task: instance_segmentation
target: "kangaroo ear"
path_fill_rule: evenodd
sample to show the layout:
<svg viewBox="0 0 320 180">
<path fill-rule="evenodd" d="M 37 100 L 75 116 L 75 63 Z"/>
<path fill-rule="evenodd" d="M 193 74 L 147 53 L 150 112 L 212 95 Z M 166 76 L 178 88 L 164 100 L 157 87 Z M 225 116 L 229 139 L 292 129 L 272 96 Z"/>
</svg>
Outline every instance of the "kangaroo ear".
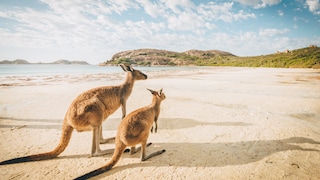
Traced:
<svg viewBox="0 0 320 180">
<path fill-rule="evenodd" d="M 128 70 L 129 71 L 133 72 L 133 69 L 131 65 L 129 65 L 127 66 Z"/>
<path fill-rule="evenodd" d="M 126 72 L 131 71 L 132 73 L 133 69 L 131 66 L 132 65 L 123 64 L 118 65 Z"/>
<path fill-rule="evenodd" d="M 119 65 L 123 70 L 123 71 L 127 72 L 126 66 L 123 64 L 119 64 Z"/>
<path fill-rule="evenodd" d="M 149 90 L 153 95 L 157 95 L 158 93 L 155 91 L 147 88 L 147 90 Z"/>
</svg>

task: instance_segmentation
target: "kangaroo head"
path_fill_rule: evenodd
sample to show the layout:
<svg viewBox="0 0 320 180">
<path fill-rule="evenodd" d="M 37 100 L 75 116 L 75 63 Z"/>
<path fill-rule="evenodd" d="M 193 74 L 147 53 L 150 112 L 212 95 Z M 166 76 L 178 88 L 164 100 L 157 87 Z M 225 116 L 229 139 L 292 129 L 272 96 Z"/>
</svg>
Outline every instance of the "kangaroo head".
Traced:
<svg viewBox="0 0 320 180">
<path fill-rule="evenodd" d="M 152 94 L 154 96 L 159 100 L 161 101 L 165 99 L 166 97 L 164 93 L 163 94 L 163 90 L 162 87 L 159 91 L 155 91 L 150 89 L 148 89 Z"/>
<path fill-rule="evenodd" d="M 125 72 L 129 72 L 131 73 L 133 78 L 136 80 L 143 80 L 147 79 L 147 75 L 138 70 L 133 69 L 131 65 L 120 64 L 120 66 Z"/>
</svg>

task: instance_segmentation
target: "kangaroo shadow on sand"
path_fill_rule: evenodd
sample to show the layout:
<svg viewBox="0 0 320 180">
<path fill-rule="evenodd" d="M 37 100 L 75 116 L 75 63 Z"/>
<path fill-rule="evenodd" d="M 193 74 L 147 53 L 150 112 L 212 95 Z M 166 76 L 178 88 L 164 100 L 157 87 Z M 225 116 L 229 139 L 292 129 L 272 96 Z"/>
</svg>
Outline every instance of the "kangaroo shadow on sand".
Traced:
<svg viewBox="0 0 320 180">
<path fill-rule="evenodd" d="M 20 118 L 4 117 L 0 117 L 0 120 L 7 120 L 14 122 L 11 124 L 9 125 L 1 123 L 1 121 L 0 122 L 0 128 L 6 128 L 19 129 L 23 128 L 32 129 L 52 129 L 61 130 L 63 121 L 62 119 L 26 119 Z M 32 123 L 41 123 L 39 124 L 30 124 Z M 21 122 L 26 122 L 22 124 L 21 123 Z M 16 123 L 18 124 L 14 124 L 14 123 Z"/>
<path fill-rule="evenodd" d="M 158 143 L 147 148 L 147 154 L 162 149 L 166 149 L 166 152 L 147 161 L 120 166 L 116 165 L 113 169 L 94 178 L 99 179 L 118 172 L 128 168 L 141 167 L 159 167 L 163 166 L 192 167 L 222 167 L 232 165 L 242 165 L 258 161 L 275 153 L 295 150 L 299 151 L 320 152 L 320 146 L 317 146 L 317 149 L 306 149 L 299 146 L 298 144 L 306 143 L 320 145 L 320 143 L 311 139 L 302 137 L 293 137 L 288 139 L 278 140 L 262 140 L 252 141 L 232 142 L 210 143 Z M 140 158 L 140 152 L 133 155 L 126 154 L 121 158 Z M 266 163 L 273 163 L 272 159 L 266 161 Z M 105 164 L 101 164 L 96 167 L 97 168 Z M 94 169 L 87 169 L 88 172 Z M 287 163 L 293 163 L 292 161 Z"/>
<path fill-rule="evenodd" d="M 239 122 L 209 122 L 199 121 L 191 119 L 185 118 L 161 118 L 161 116 L 158 120 L 158 128 L 161 130 L 169 130 L 191 128 L 197 126 L 211 125 L 212 126 L 248 126 L 253 125 L 248 123 L 237 121 Z M 110 118 L 105 121 L 103 125 L 103 130 L 116 130 L 115 126 L 116 127 L 117 127 L 121 120 L 116 118 Z"/>
<path fill-rule="evenodd" d="M 52 129 L 61 130 L 62 126 L 63 120 L 51 119 L 26 119 L 6 117 L 0 117 L 0 120 L 8 120 L 13 122 L 12 124 L 8 125 L 0 122 L 0 128 L 9 128 L 13 130 L 18 130 L 23 128 L 36 129 Z M 159 129 L 171 129 L 169 130 L 189 128 L 201 125 L 222 126 L 248 126 L 252 124 L 241 122 L 203 122 L 185 118 L 161 118 L 157 121 L 159 121 Z M 120 122 L 120 118 L 108 118 L 103 124 L 103 130 L 105 131 L 116 130 Z M 70 158 L 87 158 L 91 155 L 87 154 L 83 154 L 64 156 L 63 154 L 57 157 L 61 159 Z M 56 140 L 57 144 L 59 143 L 60 135 Z M 33 124 L 38 122 L 40 124 Z M 27 122 L 22 124 L 21 122 Z M 18 124 L 15 125 L 14 122 Z M 46 150 L 50 151 L 51 149 Z"/>
<path fill-rule="evenodd" d="M 194 127 L 200 125 L 225 126 L 248 126 L 252 124 L 241 122 L 203 122 L 185 118 L 161 118 L 158 120 L 159 128 L 160 129 L 181 129 Z M 19 128 L 38 129 L 52 129 L 61 130 L 63 122 L 63 120 L 61 119 L 26 119 L 16 118 L 4 117 L 0 117 L 0 121 L 2 119 L 9 120 L 15 122 L 20 122 L 19 125 L 13 125 L 15 124 L 9 125 L 0 123 L 0 128 L 14 128 L 21 129 Z M 117 128 L 121 120 L 120 118 L 107 118 L 103 123 L 103 130 L 117 130 Z M 34 122 L 38 122 L 41 124 L 29 124 L 32 123 L 36 123 Z M 21 122 L 26 122 L 25 124 L 21 125 Z"/>
</svg>

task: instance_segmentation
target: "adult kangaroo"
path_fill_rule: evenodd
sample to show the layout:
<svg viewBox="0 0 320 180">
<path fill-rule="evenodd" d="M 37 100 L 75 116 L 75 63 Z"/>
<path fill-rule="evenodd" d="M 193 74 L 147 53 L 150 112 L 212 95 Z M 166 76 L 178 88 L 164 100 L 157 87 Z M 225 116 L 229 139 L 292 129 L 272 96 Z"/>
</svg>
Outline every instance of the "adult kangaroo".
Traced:
<svg viewBox="0 0 320 180">
<path fill-rule="evenodd" d="M 65 116 L 62 128 L 62 134 L 60 142 L 56 148 L 49 152 L 12 159 L 1 162 L 0 165 L 43 160 L 55 158 L 65 150 L 71 138 L 71 134 L 75 128 L 78 132 L 85 131 L 93 130 L 93 134 L 91 156 L 101 156 L 111 151 L 102 151 L 99 144 L 107 142 L 115 138 L 103 139 L 102 136 L 102 122 L 108 118 L 112 114 L 122 105 L 122 118 L 124 118 L 126 114 L 126 102 L 131 93 L 136 80 L 143 80 L 147 79 L 147 75 L 139 71 L 134 69 L 130 66 L 121 64 L 122 69 L 127 73 L 126 79 L 121 85 L 115 86 L 106 86 L 94 88 L 84 92 L 77 97 L 71 104 L 68 109 Z"/>
<path fill-rule="evenodd" d="M 160 91 L 156 91 L 150 90 L 153 95 L 152 103 L 150 105 L 136 110 L 127 115 L 120 123 L 118 127 L 117 134 L 115 140 L 115 148 L 114 153 L 110 161 L 104 166 L 88 173 L 77 178 L 77 180 L 83 179 L 87 179 L 93 177 L 109 170 L 118 162 L 125 149 L 127 146 L 131 147 L 130 153 L 136 153 L 135 145 L 141 144 L 141 161 L 144 161 L 150 158 L 161 154 L 165 152 L 165 150 L 155 151 L 157 152 L 152 153 L 147 156 L 146 152 L 147 140 L 151 129 L 152 133 L 153 127 L 154 122 L 155 124 L 155 133 L 157 130 L 157 121 L 160 111 L 160 104 L 166 97 L 164 93 L 163 94 L 162 89 Z"/>
</svg>

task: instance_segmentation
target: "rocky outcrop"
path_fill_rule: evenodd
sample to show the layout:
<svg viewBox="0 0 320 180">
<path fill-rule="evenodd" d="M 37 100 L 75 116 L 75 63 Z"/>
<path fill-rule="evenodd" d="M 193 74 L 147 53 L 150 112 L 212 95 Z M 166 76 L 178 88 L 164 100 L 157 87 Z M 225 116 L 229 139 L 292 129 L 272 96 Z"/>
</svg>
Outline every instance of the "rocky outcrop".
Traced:
<svg viewBox="0 0 320 180">
<path fill-rule="evenodd" d="M 132 50 L 120 52 L 113 55 L 111 59 L 104 64 L 111 65 L 123 63 L 127 63 L 141 65 L 147 65 L 151 66 L 160 65 L 188 65 L 193 64 L 192 62 L 197 59 L 207 59 L 211 58 L 215 56 L 235 56 L 232 54 L 227 52 L 215 50 L 206 51 L 196 50 L 191 50 L 184 52 L 177 52 L 164 50 L 154 49 L 139 49 L 135 50 Z"/>
</svg>

